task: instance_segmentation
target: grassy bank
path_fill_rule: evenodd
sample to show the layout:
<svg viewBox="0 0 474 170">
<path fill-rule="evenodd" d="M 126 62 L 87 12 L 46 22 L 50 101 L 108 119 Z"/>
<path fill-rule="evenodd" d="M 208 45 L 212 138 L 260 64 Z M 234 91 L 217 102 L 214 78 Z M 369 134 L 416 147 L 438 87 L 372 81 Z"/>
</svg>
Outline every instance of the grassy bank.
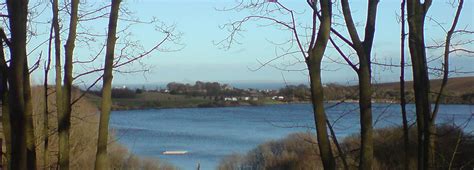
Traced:
<svg viewBox="0 0 474 170">
<path fill-rule="evenodd" d="M 99 111 L 96 105 L 85 98 L 83 98 L 73 105 L 72 112 L 70 140 L 70 169 L 94 169 L 95 156 L 97 147 L 98 128 L 99 116 Z M 36 147 L 37 169 L 56 169 L 58 161 L 58 151 L 57 116 L 54 92 L 52 87 L 48 100 L 49 111 L 48 132 L 49 143 L 48 145 L 49 151 L 47 155 L 49 162 L 46 166 L 43 162 L 45 157 L 44 142 L 44 137 L 41 133 L 45 127 L 43 124 L 44 116 L 43 117 L 44 110 L 42 109 L 45 103 L 42 96 L 44 90 L 40 87 L 35 87 L 32 89 L 33 99 L 33 116 L 36 140 L 35 143 Z M 112 132 L 110 138 L 110 145 L 108 150 L 109 156 L 110 169 L 142 169 L 146 170 L 159 169 L 176 169 L 174 166 L 156 159 L 139 157 L 128 151 L 126 147 L 116 142 Z M 77 97 L 81 94 L 77 89 L 73 93 L 73 98 Z M 0 132 L 4 132 L 1 128 Z M 4 134 L 0 134 L 3 138 Z M 6 165 L 5 161 L 2 165 Z"/>
<path fill-rule="evenodd" d="M 227 101 L 217 100 L 213 97 L 193 96 L 171 94 L 167 93 L 153 92 L 148 91 L 143 93 L 137 94 L 132 97 L 122 98 L 113 98 L 112 110 L 124 110 L 147 109 L 176 108 L 185 108 L 208 107 L 221 107 L 244 106 L 256 106 L 270 104 L 280 104 L 284 102 L 275 101 L 271 99 L 263 98 L 256 101 Z M 96 106 L 100 106 L 100 96 L 92 94 L 87 94 L 86 96 L 88 100 L 95 104 Z"/>
<path fill-rule="evenodd" d="M 148 109 L 154 108 L 156 109 L 163 108 L 183 108 L 206 107 L 253 106 L 273 104 L 296 103 L 309 103 L 309 88 L 303 85 L 298 86 L 293 89 L 288 87 L 281 89 L 279 93 L 271 94 L 265 94 L 259 91 L 259 96 L 257 101 L 251 100 L 225 101 L 224 96 L 230 97 L 249 96 L 245 90 L 239 89 L 234 90 L 236 94 L 226 94 L 227 91 L 213 95 L 205 93 L 168 93 L 156 91 L 149 91 L 142 89 L 114 89 L 112 96 L 113 100 L 112 110 L 119 110 Z M 474 77 L 458 77 L 454 78 L 450 78 L 445 90 L 446 95 L 442 98 L 441 103 L 446 104 L 473 104 L 474 102 Z M 328 84 L 324 89 L 326 101 L 333 102 L 343 101 L 350 102 L 354 102 L 358 101 L 358 86 L 348 86 L 333 84 Z M 397 103 L 400 101 L 399 96 L 399 82 L 374 84 L 374 88 L 373 101 L 379 103 Z M 87 99 L 97 106 L 100 106 L 100 91 L 93 91 L 86 95 Z M 413 102 L 414 94 L 412 89 L 413 85 L 411 81 L 406 82 L 407 89 L 406 94 L 406 98 L 410 104 Z M 437 91 L 440 86 L 440 80 L 431 80 L 432 84 L 432 91 Z M 274 95 L 280 96 L 284 96 L 285 100 L 271 100 Z M 437 93 L 432 93 L 430 97 L 435 98 Z"/>
</svg>

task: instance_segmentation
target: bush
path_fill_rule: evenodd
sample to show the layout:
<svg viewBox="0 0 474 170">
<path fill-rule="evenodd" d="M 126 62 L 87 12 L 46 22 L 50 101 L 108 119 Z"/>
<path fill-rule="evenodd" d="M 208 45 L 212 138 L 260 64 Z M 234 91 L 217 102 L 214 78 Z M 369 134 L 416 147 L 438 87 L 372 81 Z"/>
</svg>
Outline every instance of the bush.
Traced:
<svg viewBox="0 0 474 170">
<path fill-rule="evenodd" d="M 135 98 L 137 93 L 134 91 L 127 88 L 113 88 L 112 91 L 112 98 Z"/>
<path fill-rule="evenodd" d="M 263 169 L 281 170 L 292 169 L 320 169 L 322 165 L 319 159 L 319 153 L 317 149 L 317 143 L 307 141 L 315 141 L 314 137 L 306 133 L 297 133 L 290 135 L 284 139 L 277 141 L 273 141 L 267 142 L 250 151 L 245 155 L 234 154 L 226 157 L 220 162 L 218 169 L 223 170 L 248 169 L 256 170 Z"/>
<path fill-rule="evenodd" d="M 244 155 L 235 154 L 225 157 L 220 163 L 219 170 L 254 169 L 322 169 L 318 148 L 315 137 L 306 133 L 297 133 L 290 135 L 284 139 L 276 141 L 271 141 L 260 145 L 256 148 Z M 436 155 L 436 166 L 440 169 L 448 169 L 451 162 L 453 169 L 470 169 L 474 168 L 474 136 L 464 133 L 460 128 L 450 125 L 445 124 L 437 126 Z M 374 154 L 375 160 L 374 169 L 403 169 L 404 153 L 404 147 L 402 135 L 402 130 L 399 126 L 390 128 L 378 129 L 374 131 Z M 357 169 L 359 159 L 360 135 L 352 135 L 342 140 L 341 146 L 346 155 L 347 161 L 351 169 Z M 417 160 L 416 133 L 416 127 L 412 127 L 409 134 L 410 138 L 409 152 L 410 168 L 416 169 Z M 337 160 L 337 166 L 342 169 L 342 163 Z M 338 154 L 335 148 L 333 149 L 336 157 Z"/>
<path fill-rule="evenodd" d="M 448 169 L 452 157 L 454 152 L 457 152 L 452 163 L 452 168 L 457 169 L 464 166 L 471 170 L 474 166 L 474 145 L 474 140 L 473 136 L 465 133 L 459 128 L 452 125 L 442 124 L 437 127 L 436 150 L 436 166 L 440 169 Z M 377 129 L 374 134 L 374 155 L 377 161 L 378 168 L 383 169 L 403 169 L 404 153 L 404 146 L 402 132 L 402 128 L 398 127 L 392 128 Z M 417 160 L 417 144 L 416 127 L 412 127 L 409 132 L 409 153 L 410 167 L 416 170 Z M 354 162 L 358 162 L 358 149 L 360 145 L 360 140 L 358 134 L 345 139 L 342 144 L 345 150 L 353 150 L 349 157 L 353 159 Z M 456 149 L 456 144 L 459 144 L 457 150 Z"/>
<path fill-rule="evenodd" d="M 171 165 L 167 163 L 163 163 L 155 159 L 139 157 L 135 155 L 130 153 L 126 148 L 121 145 L 115 143 L 110 146 L 109 151 L 109 157 L 110 169 L 114 169 L 121 170 L 121 169 L 128 170 L 158 170 L 156 169 L 165 170 L 170 170 L 177 169 Z"/>
</svg>

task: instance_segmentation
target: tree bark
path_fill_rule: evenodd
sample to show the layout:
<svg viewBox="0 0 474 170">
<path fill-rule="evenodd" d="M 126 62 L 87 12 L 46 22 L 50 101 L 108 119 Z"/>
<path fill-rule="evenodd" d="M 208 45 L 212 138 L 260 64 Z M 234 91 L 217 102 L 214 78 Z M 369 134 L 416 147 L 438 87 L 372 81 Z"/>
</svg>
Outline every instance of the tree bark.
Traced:
<svg viewBox="0 0 474 170">
<path fill-rule="evenodd" d="M 372 95 L 371 81 L 370 64 L 368 64 L 368 61 L 364 62 L 361 61 L 358 75 L 359 81 L 359 103 L 360 111 L 361 141 L 361 147 L 360 158 L 359 169 L 373 169 L 373 136 L 372 115 L 372 107 L 371 103 Z"/>
<path fill-rule="evenodd" d="M 64 106 L 62 91 L 63 93 L 62 84 L 62 75 L 61 68 L 62 70 L 61 61 L 61 42 L 60 31 L 58 15 L 59 9 L 58 4 L 58 0 L 52 0 L 52 23 L 54 35 L 55 58 L 55 94 L 56 112 L 58 115 L 58 124 L 61 120 L 59 118 L 64 112 Z M 58 154 L 58 160 L 61 160 L 61 154 Z M 62 139 L 60 143 L 63 143 L 61 142 L 65 139 Z"/>
<path fill-rule="evenodd" d="M 59 8 L 58 7 L 58 0 L 52 0 L 52 12 L 53 14 L 52 19 L 52 23 L 54 35 L 55 58 L 55 94 L 56 112 L 58 115 L 58 122 L 60 122 L 59 116 L 63 114 L 64 112 L 64 106 L 62 91 L 63 91 L 62 86 L 62 75 L 61 68 L 62 70 L 61 61 L 61 42 L 60 31 L 58 15 Z M 62 154 L 58 154 L 58 161 L 61 160 L 60 155 Z"/>
<path fill-rule="evenodd" d="M 28 66 L 27 59 L 25 59 L 25 65 L 23 73 L 24 75 L 24 89 L 25 111 L 25 125 L 26 127 L 25 132 L 26 136 L 27 152 L 27 161 L 28 163 L 27 168 L 30 169 L 35 169 L 37 168 L 36 159 L 36 152 L 35 137 L 34 133 L 33 116 L 33 109 L 31 93 L 30 79 L 30 75 Z"/>
<path fill-rule="evenodd" d="M 11 57 L 10 68 L 8 77 L 9 87 L 9 99 L 11 119 L 12 137 L 11 143 L 12 145 L 11 169 L 15 169 L 24 170 L 30 167 L 27 151 L 26 121 L 28 115 L 25 100 L 25 84 L 29 84 L 29 82 L 25 83 L 24 70 L 25 70 L 27 54 L 26 49 L 27 22 L 28 8 L 28 0 L 6 0 L 9 17 L 11 33 L 11 40 L 10 53 Z"/>
<path fill-rule="evenodd" d="M 409 134 L 407 117 L 406 106 L 405 85 L 405 40 L 406 36 L 405 29 L 405 13 L 406 1 L 402 0 L 401 5 L 401 35 L 400 62 L 400 102 L 402 118 L 404 149 L 404 169 L 408 170 L 409 168 L 410 163 L 409 154 Z"/>
<path fill-rule="evenodd" d="M 321 61 L 322 57 L 309 56 L 312 57 L 307 62 L 310 77 L 310 81 L 313 110 L 316 128 L 317 134 L 317 138 L 319 150 L 323 164 L 324 169 L 336 169 L 335 164 L 335 160 L 333 155 L 331 146 L 327 131 L 327 127 L 326 120 L 327 118 L 324 107 L 324 97 L 323 88 L 321 80 Z"/>
<path fill-rule="evenodd" d="M 108 134 L 109 120 L 111 109 L 112 100 L 111 97 L 111 93 L 113 74 L 112 75 L 113 67 L 114 55 L 116 40 L 116 32 L 119 12 L 119 8 L 121 0 L 112 0 L 111 10 L 109 20 L 108 32 L 106 50 L 103 78 L 102 96 L 101 111 L 99 127 L 99 132 L 96 157 L 95 166 L 96 170 L 108 169 L 109 164 L 108 163 L 107 149 L 108 141 Z"/>
<path fill-rule="evenodd" d="M 49 141 L 49 120 L 48 91 L 48 75 L 50 70 L 52 45 L 53 33 L 53 25 L 51 25 L 49 40 L 48 52 L 48 56 L 47 61 L 45 65 L 44 76 L 43 88 L 44 88 L 43 98 L 44 102 L 43 109 L 43 129 L 42 133 L 43 137 L 43 168 L 48 170 L 49 166 L 49 147 L 48 149 Z"/>
<path fill-rule="evenodd" d="M 427 63 L 426 56 L 424 36 L 424 23 L 426 14 L 431 4 L 431 0 L 425 0 L 424 4 L 418 0 L 407 0 L 407 8 L 409 31 L 409 46 L 411 57 L 413 74 L 415 97 L 416 115 L 417 119 L 418 143 L 418 170 L 434 168 L 434 148 L 430 149 L 431 137 L 430 138 L 433 129 L 430 122 L 431 116 L 431 108 L 429 96 L 430 86 Z"/>
<path fill-rule="evenodd" d="M 321 21 L 315 42 L 314 47 L 309 49 L 308 53 L 309 55 L 306 61 L 308 67 L 310 78 L 311 97 L 316 128 L 317 134 L 317 138 L 319 150 L 324 169 L 331 170 L 336 169 L 335 159 L 333 155 L 332 149 L 327 130 L 327 126 L 326 122 L 327 118 L 324 107 L 324 98 L 323 87 L 321 79 L 321 64 L 327 44 L 329 39 L 330 33 L 332 9 L 332 3 L 328 0 L 320 0 L 322 17 L 320 19 Z M 314 13 L 313 19 L 315 23 L 317 11 L 316 4 L 318 3 L 313 3 L 314 7 L 312 7 Z M 314 30 L 312 34 L 315 34 Z M 312 35 L 313 37 L 316 35 Z"/>
<path fill-rule="evenodd" d="M 10 167 L 11 159 L 11 139 L 12 131 L 11 133 L 10 114 L 8 98 L 8 77 L 7 79 L 8 73 L 8 67 L 6 63 L 4 50 L 3 45 L 3 40 L 4 39 L 0 38 L 0 46 L 1 44 L 0 51 L 0 80 L 1 82 L 0 87 L 0 91 L 2 106 L 2 125 L 3 133 L 5 140 L 6 155 L 7 169 Z M 3 34 L 3 30 L 1 30 Z"/>
<path fill-rule="evenodd" d="M 30 164 L 32 160 L 31 155 L 31 148 L 27 147 L 28 139 L 27 131 L 28 127 L 28 117 L 29 115 L 25 98 L 29 95 L 24 95 L 30 91 L 24 89 L 29 87 L 29 78 L 25 78 L 26 56 L 26 40 L 28 8 L 28 0 L 7 0 L 8 15 L 10 20 L 11 38 L 10 54 L 11 56 L 10 69 L 8 73 L 9 92 L 10 116 L 11 120 L 12 136 L 11 145 L 12 143 L 11 169 L 18 169 L 22 170 L 32 166 Z"/>
<path fill-rule="evenodd" d="M 73 78 L 72 74 L 73 68 L 73 56 L 75 45 L 77 27 L 78 19 L 78 10 L 79 0 L 71 0 L 71 9 L 69 27 L 69 32 L 65 47 L 65 56 L 64 75 L 65 73 L 64 81 L 63 98 L 62 102 L 64 107 L 61 113 L 58 117 L 59 144 L 59 164 L 60 168 L 65 170 L 69 169 L 69 137 L 71 124 L 70 119 L 71 121 L 72 104 L 71 106 L 72 98 L 72 84 Z"/>
<path fill-rule="evenodd" d="M 356 70 L 359 78 L 359 99 L 360 115 L 361 137 L 361 145 L 359 165 L 359 169 L 373 169 L 373 136 L 372 113 L 372 107 L 371 102 L 372 98 L 371 75 L 371 53 L 375 30 L 376 17 L 377 13 L 378 0 L 368 0 L 367 17 L 365 28 L 364 41 L 360 40 L 355 24 L 352 18 L 351 12 L 348 0 L 342 0 L 341 3 L 346 26 L 352 41 L 353 47 L 358 56 L 360 65 L 358 69 Z"/>
</svg>

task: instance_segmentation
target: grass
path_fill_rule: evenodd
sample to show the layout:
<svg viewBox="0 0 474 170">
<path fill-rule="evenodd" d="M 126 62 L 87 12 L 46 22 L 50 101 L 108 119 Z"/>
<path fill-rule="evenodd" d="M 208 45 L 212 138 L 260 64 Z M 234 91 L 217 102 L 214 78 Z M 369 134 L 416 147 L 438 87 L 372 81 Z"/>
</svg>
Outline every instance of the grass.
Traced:
<svg viewBox="0 0 474 170">
<path fill-rule="evenodd" d="M 270 98 L 262 98 L 257 101 L 244 101 L 232 102 L 219 100 L 217 101 L 212 97 L 196 96 L 178 95 L 166 93 L 154 92 L 147 91 L 136 95 L 135 97 L 127 98 L 113 98 L 113 103 L 112 110 L 123 110 L 144 109 L 148 109 L 152 108 L 156 109 L 165 108 L 183 108 L 206 107 L 217 107 L 240 106 L 257 106 L 271 104 L 281 104 L 285 102 L 273 100 Z M 87 99 L 99 107 L 100 105 L 101 97 L 93 94 L 86 94 Z"/>
<path fill-rule="evenodd" d="M 95 156 L 96 152 L 97 144 L 99 115 L 99 111 L 96 105 L 97 101 L 94 103 L 84 98 L 73 106 L 72 111 L 70 139 L 70 169 L 94 169 Z M 50 88 L 51 94 L 48 98 L 49 114 L 49 155 L 49 164 L 44 166 L 43 162 L 44 158 L 43 139 L 42 130 L 44 129 L 43 122 L 44 118 L 42 109 L 45 103 L 42 97 L 44 90 L 42 87 L 32 87 L 33 117 L 35 132 L 37 161 L 38 165 L 37 169 L 57 169 L 58 155 L 57 114 L 55 108 L 55 103 L 54 88 Z M 108 148 L 110 169 L 141 169 L 145 170 L 160 169 L 177 169 L 165 162 L 155 159 L 139 157 L 131 153 L 122 145 L 116 142 L 114 135 L 110 135 Z M 77 90 L 74 90 L 73 97 L 77 97 L 81 93 Z M 0 133 L 4 131 L 0 129 Z M 0 135 L 3 139 L 3 134 Z"/>
<path fill-rule="evenodd" d="M 138 94 L 133 98 L 113 98 L 113 103 L 112 110 L 127 110 L 134 109 L 157 108 L 177 108 L 194 107 L 198 107 L 199 105 L 208 103 L 214 101 L 210 99 L 206 99 L 202 97 L 196 97 L 181 95 L 176 95 L 164 93 L 154 92 L 145 92 Z M 98 106 L 100 106 L 100 97 L 92 94 L 88 94 L 87 97 L 90 101 L 94 103 Z"/>
</svg>

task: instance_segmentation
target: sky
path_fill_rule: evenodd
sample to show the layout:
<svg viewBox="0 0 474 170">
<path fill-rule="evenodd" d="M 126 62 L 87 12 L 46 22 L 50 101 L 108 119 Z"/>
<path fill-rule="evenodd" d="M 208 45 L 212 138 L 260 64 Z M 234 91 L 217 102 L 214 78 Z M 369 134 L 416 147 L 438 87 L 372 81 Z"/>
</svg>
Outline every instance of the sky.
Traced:
<svg viewBox="0 0 474 170">
<path fill-rule="evenodd" d="M 273 61 L 270 65 L 257 70 L 262 62 L 268 61 L 283 53 L 280 48 L 289 48 L 288 44 L 284 45 L 276 44 L 292 38 L 292 34 L 286 30 L 281 30 L 263 20 L 245 22 L 243 26 L 244 31 L 236 38 L 240 43 L 233 44 L 227 49 L 216 43 L 226 38 L 230 33 L 221 26 L 243 18 L 249 14 L 247 10 L 239 11 L 223 11 L 218 9 L 230 8 L 236 5 L 235 0 L 125 0 L 122 5 L 132 11 L 134 16 L 143 20 L 148 20 L 156 18 L 167 25 L 175 25 L 175 34 L 180 34 L 179 44 L 167 42 L 162 47 L 173 51 L 160 51 L 154 52 L 141 61 L 151 68 L 147 73 L 122 74 L 118 72 L 114 77 L 113 84 L 148 84 L 168 82 L 179 82 L 192 83 L 198 80 L 205 81 L 215 81 L 231 83 L 242 83 L 297 82 L 306 83 L 308 79 L 307 71 L 296 71 L 282 70 L 283 67 L 303 59 L 300 53 Z M 400 26 L 397 20 L 400 5 L 398 0 L 380 0 L 378 11 L 373 55 L 377 62 L 392 63 L 399 63 Z M 430 18 L 426 25 L 426 38 L 430 43 L 444 39 L 445 34 L 435 21 L 447 28 L 454 15 L 454 8 L 443 0 L 434 1 L 429 13 Z M 329 45 L 324 62 L 323 81 L 327 83 L 333 82 L 340 83 L 355 83 L 357 76 L 347 65 L 335 63 L 328 59 L 341 60 L 340 56 Z M 138 41 L 148 50 L 163 38 L 163 34 L 154 30 L 154 25 L 138 24 L 129 28 L 133 35 L 133 39 Z M 295 11 L 295 19 L 301 27 L 310 24 L 311 11 L 305 1 L 285 0 L 279 0 L 282 4 Z M 362 25 L 358 28 L 362 38 L 365 19 L 366 0 L 352 0 L 351 4 L 354 20 Z M 473 0 L 466 0 L 458 27 L 474 30 Z M 374 67 L 374 81 L 379 82 L 397 81 L 399 72 L 397 68 L 390 68 Z M 463 54 L 452 57 L 451 68 L 466 71 L 473 71 L 474 57 L 467 57 Z M 76 52 L 79 59 L 84 59 L 91 55 L 94 48 L 78 45 Z M 107 20 L 86 23 L 90 29 L 105 31 Z M 42 72 L 33 73 L 33 81 L 42 82 Z M 300 63 L 286 69 L 299 70 L 306 68 L 304 64 Z M 467 40 L 474 40 L 474 35 L 465 35 L 455 38 Z M 95 76 L 87 76 L 78 81 L 92 82 Z M 440 55 L 440 51 L 429 51 L 428 55 L 435 56 Z M 127 69 L 140 69 L 143 65 L 135 64 Z M 275 15 L 279 19 L 288 21 L 288 16 Z M 348 35 L 343 27 L 337 27 L 343 34 Z M 340 16 L 333 19 L 337 23 L 341 23 Z M 119 26 L 124 27 L 125 22 L 119 20 Z M 304 34 L 305 30 L 300 27 L 299 33 Z M 439 66 L 440 62 L 433 62 L 434 66 Z M 465 47 L 474 49 L 473 44 Z M 340 10 L 340 4 L 333 10 Z M 407 76 L 412 73 L 407 68 Z M 77 70 L 84 69 L 80 65 Z M 44 21 L 49 18 L 44 16 Z"/>
</svg>

